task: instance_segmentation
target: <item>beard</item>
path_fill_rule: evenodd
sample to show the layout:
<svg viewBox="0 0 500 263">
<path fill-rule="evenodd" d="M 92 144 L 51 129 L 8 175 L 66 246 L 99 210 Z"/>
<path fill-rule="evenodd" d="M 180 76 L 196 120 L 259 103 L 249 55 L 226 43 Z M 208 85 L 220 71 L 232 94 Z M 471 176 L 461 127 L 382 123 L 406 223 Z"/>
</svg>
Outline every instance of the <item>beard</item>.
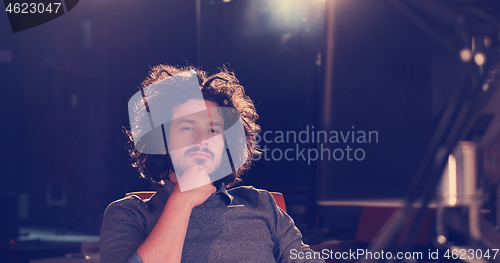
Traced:
<svg viewBox="0 0 500 263">
<path fill-rule="evenodd" d="M 215 158 L 215 154 L 207 148 L 203 147 L 196 146 L 186 150 L 183 154 L 182 151 L 183 149 L 174 150 L 171 154 L 172 162 L 174 168 L 174 172 L 179 176 L 182 176 L 186 169 L 194 165 L 201 166 L 205 168 L 208 174 L 212 174 L 217 169 L 221 162 Z M 204 153 L 210 156 L 212 158 L 193 157 L 189 154 L 199 152 Z"/>
</svg>

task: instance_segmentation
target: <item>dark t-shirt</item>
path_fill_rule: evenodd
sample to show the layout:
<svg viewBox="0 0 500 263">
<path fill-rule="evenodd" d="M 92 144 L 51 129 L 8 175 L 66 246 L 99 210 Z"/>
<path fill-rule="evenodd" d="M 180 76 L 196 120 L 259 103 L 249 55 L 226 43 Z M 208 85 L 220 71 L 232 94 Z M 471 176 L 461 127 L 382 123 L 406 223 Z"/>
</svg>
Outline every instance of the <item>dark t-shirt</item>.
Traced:
<svg viewBox="0 0 500 263">
<path fill-rule="evenodd" d="M 299 252 L 314 253 L 309 247 L 303 243 L 300 231 L 296 228 L 292 219 L 277 206 L 271 194 L 264 190 L 259 190 L 252 187 L 237 187 L 227 191 L 222 185 L 216 193 L 211 196 L 202 204 L 193 209 L 190 218 L 182 253 L 182 262 L 257 262 L 261 263 L 272 262 L 306 262 L 304 259 L 294 259 Z M 101 249 L 100 249 L 102 263 L 115 262 L 127 262 L 130 258 L 141 259 L 135 254 L 139 246 L 144 242 L 159 218 L 173 188 L 173 184 L 167 183 L 164 190 L 159 191 L 148 200 L 143 201 L 136 196 L 130 196 L 111 203 L 105 211 L 100 237 Z M 309 262 L 325 262 L 318 258 Z"/>
</svg>

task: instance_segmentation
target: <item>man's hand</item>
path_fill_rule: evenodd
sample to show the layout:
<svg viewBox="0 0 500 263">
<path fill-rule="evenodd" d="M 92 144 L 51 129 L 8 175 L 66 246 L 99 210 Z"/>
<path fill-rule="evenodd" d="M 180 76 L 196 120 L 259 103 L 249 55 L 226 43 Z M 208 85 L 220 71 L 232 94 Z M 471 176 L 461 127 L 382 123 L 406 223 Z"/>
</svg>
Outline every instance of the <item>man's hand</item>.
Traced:
<svg viewBox="0 0 500 263">
<path fill-rule="evenodd" d="M 210 196 L 212 194 L 216 192 L 216 187 L 211 183 L 210 178 L 207 172 L 205 167 L 201 165 L 193 165 L 184 172 L 182 176 L 178 178 L 178 182 L 174 188 L 173 192 L 170 198 L 172 198 L 176 201 L 179 201 L 185 204 L 190 208 L 196 207 L 206 201 Z M 186 191 L 181 191 L 181 189 L 191 189 Z"/>
</svg>

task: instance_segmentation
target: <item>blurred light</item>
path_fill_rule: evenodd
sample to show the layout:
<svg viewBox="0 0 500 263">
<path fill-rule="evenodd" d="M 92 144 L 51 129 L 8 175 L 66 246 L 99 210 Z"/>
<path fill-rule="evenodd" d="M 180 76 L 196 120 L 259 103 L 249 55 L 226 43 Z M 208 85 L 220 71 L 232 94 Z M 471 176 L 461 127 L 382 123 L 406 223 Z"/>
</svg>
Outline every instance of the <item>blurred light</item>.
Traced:
<svg viewBox="0 0 500 263">
<path fill-rule="evenodd" d="M 90 258 L 87 254 L 85 257 L 86 260 L 89 260 Z"/>
<path fill-rule="evenodd" d="M 232 1 L 230 0 L 223 0 L 223 2 L 227 2 L 225 3 Z"/>
<path fill-rule="evenodd" d="M 278 0 L 263 0 L 259 1 L 255 0 L 253 1 L 248 1 L 249 5 L 247 11 L 247 15 L 254 16 L 254 19 L 258 19 L 259 23 L 265 22 L 264 24 L 272 29 L 283 30 L 289 32 L 292 30 L 300 30 L 304 22 L 316 24 L 323 20 L 320 17 L 325 5 L 324 0 Z M 266 19 L 263 22 L 261 16 L 265 14 Z"/>
<path fill-rule="evenodd" d="M 315 65 L 319 67 L 320 65 L 321 67 L 321 52 L 318 50 L 315 61 Z"/>
<path fill-rule="evenodd" d="M 486 59 L 485 54 L 481 52 L 477 52 L 474 57 L 474 59 L 475 63 L 479 66 L 481 66 L 485 63 Z"/>
<path fill-rule="evenodd" d="M 450 197 L 449 198 L 449 202 L 448 202 L 450 206 L 453 206 L 457 204 L 457 198 L 456 196 L 452 196 Z"/>
<path fill-rule="evenodd" d="M 10 245 L 14 245 L 15 243 L 15 242 L 12 238 L 10 241 Z"/>
<path fill-rule="evenodd" d="M 492 42 L 492 40 L 490 36 L 484 36 L 484 44 L 486 48 L 489 48 L 491 46 Z"/>
<path fill-rule="evenodd" d="M 460 59 L 461 57 L 462 61 L 467 62 L 471 60 L 472 58 L 472 53 L 470 49 L 466 48 L 465 48 L 460 51 Z"/>
<path fill-rule="evenodd" d="M 437 238 L 437 242 L 441 244 L 445 244 L 447 240 L 445 236 L 441 235 L 440 234 Z"/>
<path fill-rule="evenodd" d="M 448 202 L 450 206 L 454 206 L 457 202 L 457 181 L 456 160 L 454 156 L 450 154 L 448 160 L 449 183 L 449 197 L 450 195 Z"/>
<path fill-rule="evenodd" d="M 483 92 L 486 92 L 489 88 L 489 86 L 486 82 L 482 87 Z"/>
</svg>

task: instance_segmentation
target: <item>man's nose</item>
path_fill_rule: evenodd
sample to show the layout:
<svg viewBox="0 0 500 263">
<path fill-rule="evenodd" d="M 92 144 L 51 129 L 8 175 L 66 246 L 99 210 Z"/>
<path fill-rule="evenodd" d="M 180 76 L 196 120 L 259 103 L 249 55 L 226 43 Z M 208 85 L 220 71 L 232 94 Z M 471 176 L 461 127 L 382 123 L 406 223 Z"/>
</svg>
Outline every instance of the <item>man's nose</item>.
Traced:
<svg viewBox="0 0 500 263">
<path fill-rule="evenodd" d="M 209 143 L 209 139 L 214 136 L 212 134 L 212 133 L 208 131 L 209 132 L 202 130 L 204 129 L 198 129 L 198 130 L 196 133 L 195 143 L 197 144 L 204 145 L 208 145 Z"/>
</svg>

